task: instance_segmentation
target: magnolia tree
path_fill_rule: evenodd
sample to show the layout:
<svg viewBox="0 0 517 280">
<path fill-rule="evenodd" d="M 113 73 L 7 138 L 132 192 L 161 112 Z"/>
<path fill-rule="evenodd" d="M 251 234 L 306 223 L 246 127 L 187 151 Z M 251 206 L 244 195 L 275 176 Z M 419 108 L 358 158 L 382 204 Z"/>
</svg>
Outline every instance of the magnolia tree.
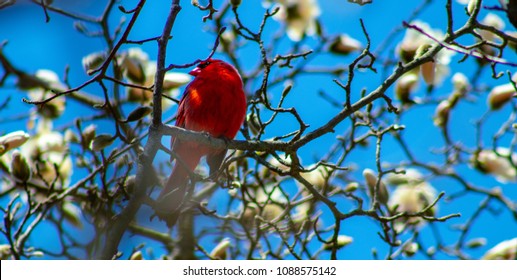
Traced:
<svg viewBox="0 0 517 280">
<path fill-rule="evenodd" d="M 517 238 L 489 238 L 486 229 L 516 230 L 517 226 L 517 114 L 516 89 L 517 1 L 423 1 L 399 20 L 390 19 L 390 32 L 377 32 L 368 19 L 356 18 L 355 25 L 337 28 L 323 24 L 327 12 L 317 0 L 239 1 L 162 1 L 157 5 L 144 0 L 132 2 L 107 0 L 101 14 L 89 15 L 63 8 L 58 1 L 33 1 L 28 7 L 40 9 L 42 22 L 64 17 L 81 34 L 105 45 L 82 59 L 83 70 L 62 65 L 65 74 L 43 69 L 32 71 L 9 52 L 17 46 L 8 43 L 9 37 L 0 45 L 1 79 L 0 115 L 1 259 L 62 258 L 140 259 L 145 258 L 187 259 L 334 259 L 358 257 L 358 250 L 368 251 L 361 258 L 399 259 L 403 258 L 516 259 Z M 235 66 L 242 76 L 248 102 L 247 117 L 236 140 L 219 139 L 173 126 L 182 90 L 193 78 L 183 72 L 210 57 L 220 58 Z M 184 204 L 177 224 L 169 228 L 155 217 L 154 202 L 175 163 L 168 143 L 170 136 L 230 151 L 215 177 L 202 162 L 190 177 L 190 197 Z M 176 44 L 200 44 L 192 41 L 178 42 L 170 35 L 190 24 L 180 16 L 184 7 L 193 11 L 189 21 L 202 21 L 203 29 L 190 31 L 209 34 L 197 59 L 189 60 L 167 50 Z M 155 37 L 135 38 L 134 31 L 148 6 L 168 10 Z M 334 16 L 347 17 L 349 8 L 374 9 L 377 1 L 347 0 L 334 7 Z M 432 5 L 438 5 L 440 23 L 430 24 L 421 19 Z M 0 11 L 7 13 L 16 7 L 15 1 L 2 1 Z M 71 74 L 85 71 L 81 82 L 71 82 Z"/>
</svg>

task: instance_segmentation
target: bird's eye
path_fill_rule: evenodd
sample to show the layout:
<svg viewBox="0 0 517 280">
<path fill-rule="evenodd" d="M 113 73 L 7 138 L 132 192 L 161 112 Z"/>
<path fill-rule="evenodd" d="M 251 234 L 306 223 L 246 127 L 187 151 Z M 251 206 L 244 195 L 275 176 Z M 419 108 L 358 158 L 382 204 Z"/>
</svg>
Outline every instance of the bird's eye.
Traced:
<svg viewBox="0 0 517 280">
<path fill-rule="evenodd" d="M 202 69 L 208 66 L 210 63 L 209 61 L 205 61 L 200 63 L 199 63 L 198 67 Z"/>
</svg>

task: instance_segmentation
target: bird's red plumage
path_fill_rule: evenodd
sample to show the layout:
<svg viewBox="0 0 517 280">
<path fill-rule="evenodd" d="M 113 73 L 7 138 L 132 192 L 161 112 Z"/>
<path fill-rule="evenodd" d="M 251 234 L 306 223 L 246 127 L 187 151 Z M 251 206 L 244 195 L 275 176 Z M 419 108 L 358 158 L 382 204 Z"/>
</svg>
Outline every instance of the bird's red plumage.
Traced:
<svg viewBox="0 0 517 280">
<path fill-rule="evenodd" d="M 209 133 L 211 136 L 231 139 L 235 137 L 243 122 L 246 114 L 246 100 L 240 75 L 234 67 L 221 60 L 210 59 L 199 64 L 190 74 L 195 76 L 194 80 L 188 85 L 180 102 L 177 115 L 176 126 L 191 130 Z M 203 156 L 207 156 L 207 161 L 212 172 L 216 171 L 224 158 L 227 150 L 219 150 L 193 142 L 186 142 L 172 138 L 171 143 L 173 152 L 181 159 L 176 163 L 164 189 L 158 199 L 161 210 L 157 212 L 158 216 L 166 220 L 169 225 L 173 224 L 177 217 L 165 218 L 169 210 L 177 211 L 181 206 L 188 188 L 189 173 L 194 170 Z"/>
</svg>

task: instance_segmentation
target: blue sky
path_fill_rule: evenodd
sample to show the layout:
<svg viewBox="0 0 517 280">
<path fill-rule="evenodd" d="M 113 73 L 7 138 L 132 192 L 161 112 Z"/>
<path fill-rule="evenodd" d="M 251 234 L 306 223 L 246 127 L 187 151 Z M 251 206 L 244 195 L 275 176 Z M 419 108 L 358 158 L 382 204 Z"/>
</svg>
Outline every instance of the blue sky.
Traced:
<svg viewBox="0 0 517 280">
<path fill-rule="evenodd" d="M 28 72 L 34 72 L 40 69 L 50 69 L 62 76 L 66 65 L 70 65 L 70 81 L 72 85 L 82 84 L 88 76 L 84 73 L 81 62 L 84 56 L 107 48 L 101 40 L 88 38 L 73 29 L 73 20 L 51 13 L 51 21 L 46 24 L 42 8 L 20 0 L 17 5 L 0 11 L 0 39 L 9 41 L 2 51 L 19 67 Z M 374 1 L 373 5 L 358 6 L 343 0 L 320 0 L 321 15 L 320 19 L 327 34 L 346 33 L 365 44 L 365 39 L 360 27 L 359 18 L 364 19 L 374 51 L 391 31 L 401 27 L 401 23 L 424 1 L 395 0 L 391 1 Z M 191 6 L 189 1 L 181 1 L 182 7 L 175 24 L 167 55 L 167 63 L 183 64 L 208 55 L 215 36 L 200 19 L 205 13 Z M 318 91 L 322 90 L 340 101 L 345 95 L 329 76 L 315 75 L 302 75 L 294 81 L 293 93 L 286 99 L 286 107 L 295 106 L 312 130 L 325 123 L 340 110 L 318 97 Z M 431 123 L 435 107 L 430 105 L 411 109 L 397 123 L 406 126 L 403 136 L 411 141 L 410 146 L 419 159 L 426 162 L 441 161 L 441 157 L 429 151 L 444 145 L 438 129 Z M 342 233 L 354 237 L 354 243 L 339 251 L 339 259 L 371 259 L 371 249 L 375 247 L 383 258 L 387 247 L 378 237 L 379 226 L 368 218 L 353 218 L 343 223 Z M 517 224 L 509 212 L 495 202 L 494 209 L 503 209 L 499 215 L 490 215 L 485 211 L 473 226 L 467 238 L 484 237 L 488 239 L 485 247 L 467 252 L 474 257 L 481 257 L 485 251 L 501 241 L 517 236 Z M 475 148 L 475 134 L 473 122 L 487 111 L 484 91 L 475 102 L 461 102 L 453 115 L 451 125 L 451 138 Z M 437 225 L 446 245 L 456 241 L 458 234 L 450 228 L 466 221 L 476 209 L 483 197 L 479 195 L 468 195 L 448 203 L 442 200 L 439 204 L 439 215 L 461 212 L 463 216 Z M 160 35 L 167 14 L 169 1 L 148 1 L 130 37 L 133 41 Z M 456 170 L 480 187 L 488 188 L 500 186 L 507 197 L 517 201 L 517 184 L 500 184 L 491 177 L 472 170 L 464 164 Z M 352 174 L 359 181 L 363 180 L 361 172 L 364 168 L 375 169 L 374 149 L 368 148 L 355 150 L 346 161 L 352 166 L 358 166 L 358 171 Z M 359 99 L 359 91 L 363 88 L 370 91 L 376 88 L 389 73 L 358 72 L 354 84 L 353 101 Z M 259 1 L 244 1 L 239 10 L 244 24 L 256 31 L 264 10 Z M 444 29 L 446 21 L 443 1 L 433 1 L 418 18 L 434 27 Z M 302 150 L 301 155 L 307 165 L 326 152 L 330 141 L 334 141 L 336 135 L 328 134 Z M 0 102 L 6 94 L 14 94 L 10 109 L 2 112 L 0 119 L 28 111 L 30 106 L 19 101 L 24 95 L 18 92 L 12 85 L 0 89 Z M 95 16 L 100 14 L 102 7 L 97 1 L 56 1 L 55 4 L 64 8 Z M 491 136 L 512 111 L 508 106 L 489 117 L 482 137 L 486 147 L 491 145 Z M 395 164 L 405 159 L 400 148 L 390 136 L 383 141 L 382 161 Z M 237 54 L 245 70 L 250 71 L 259 61 L 258 47 L 248 44 Z M 317 66 L 346 65 L 354 58 L 323 54 L 313 59 L 310 64 Z M 55 233 L 50 226 L 42 225 L 34 236 L 33 242 L 38 245 L 55 243 Z M 474 73 L 476 64 L 473 58 L 457 65 L 460 55 L 452 57 L 452 73 L 460 71 L 470 78 Z M 436 189 L 451 194 L 462 189 L 450 179 L 437 178 L 432 183 Z M 295 127 L 292 121 L 287 119 L 267 131 L 265 138 L 284 134 Z M 64 116 L 56 122 L 56 126 L 68 124 L 77 110 L 86 110 L 83 106 L 70 102 Z M 455 29 L 466 20 L 464 7 L 454 2 Z M 25 121 L 6 123 L 0 121 L 0 133 L 24 128 Z M 449 78 L 432 93 L 438 96 L 447 96 L 453 88 Z M 144 241 L 140 238 L 125 236 L 121 248 L 129 248 Z M 155 43 L 147 43 L 141 47 L 154 61 L 157 49 Z M 485 69 L 482 84 L 490 87 L 504 82 L 490 79 L 489 69 Z M 266 29 L 266 37 L 271 35 L 283 25 L 271 20 Z M 293 42 L 285 38 L 280 41 L 278 53 L 289 50 Z M 420 238 L 433 244 L 430 227 L 424 227 Z M 382 54 L 394 60 L 394 42 Z M 282 85 L 270 89 L 274 100 L 278 98 L 282 89 Z M 110 20 L 113 25 L 119 22 L 121 14 L 118 10 Z M 336 133 L 344 131 L 350 124 L 346 121 L 336 128 Z M 143 220 L 151 212 L 144 208 L 139 215 Z M 122 1 L 126 8 L 132 7 L 136 1 Z M 425 87 L 421 80 L 418 95 L 423 96 Z M 213 247 L 213 240 L 206 240 L 203 245 L 209 248 Z M 306 42 L 308 48 L 315 45 L 315 40 L 310 38 Z M 350 202 L 343 201 L 343 209 L 352 209 Z M 91 231 L 87 228 L 77 234 L 91 235 Z M 512 138 L 504 137 L 501 142 L 508 145 Z M 396 34 L 396 40 L 402 39 L 404 31 Z M 174 110 L 163 113 L 167 117 L 174 115 Z M 155 254 L 159 255 L 160 247 L 155 245 Z M 386 94 L 394 98 L 393 88 Z M 375 106 L 382 106 L 384 101 L 376 101 Z M 514 72 L 515 68 L 500 68 Z M 160 155 L 158 159 L 165 160 L 166 155 Z M 256 89 L 259 85 L 253 85 L 248 90 Z M 74 174 L 73 180 L 79 178 L 80 174 Z M 510 59 L 517 60 L 515 55 L 510 55 Z M 224 198 L 224 191 L 220 191 L 220 196 Z M 506 19 L 507 28 L 512 28 Z M 439 258 L 450 258 L 442 254 Z M 100 130 L 111 131 L 109 127 Z M 148 245 L 154 244 L 145 239 Z"/>
</svg>

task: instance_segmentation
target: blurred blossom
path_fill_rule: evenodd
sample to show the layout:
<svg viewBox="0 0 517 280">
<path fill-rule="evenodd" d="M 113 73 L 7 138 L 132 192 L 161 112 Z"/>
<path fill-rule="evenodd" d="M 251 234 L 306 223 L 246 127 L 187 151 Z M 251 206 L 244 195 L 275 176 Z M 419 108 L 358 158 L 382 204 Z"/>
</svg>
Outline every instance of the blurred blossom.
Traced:
<svg viewBox="0 0 517 280">
<path fill-rule="evenodd" d="M 282 154 L 278 154 L 278 158 L 280 158 L 280 160 L 275 157 L 271 157 L 268 161 L 269 164 L 275 167 L 284 172 L 288 172 L 290 169 L 291 163 L 291 159 L 289 155 L 286 156 L 285 154 L 281 153 Z M 276 176 L 278 176 L 278 174 L 273 170 L 272 170 L 265 166 L 262 166 L 262 170 L 261 172 L 262 177 L 266 178 L 273 177 L 274 181 L 276 181 Z"/>
<path fill-rule="evenodd" d="M 482 259 L 487 260 L 516 260 L 517 258 L 517 237 L 512 239 L 503 241 L 498 244 L 486 252 Z"/>
<path fill-rule="evenodd" d="M 320 164 L 317 168 L 314 164 L 310 166 L 304 169 L 313 170 L 309 172 L 300 172 L 300 176 L 312 185 L 316 190 L 321 192 L 324 188 L 326 184 L 329 177 L 329 167 Z M 311 201 L 307 201 L 295 207 L 295 214 L 293 215 L 295 220 L 301 222 L 307 219 L 310 213 L 312 203 Z M 311 195 L 311 192 L 303 184 L 296 180 L 297 187 L 301 190 L 303 197 L 307 197 Z"/>
<path fill-rule="evenodd" d="M 62 207 L 63 218 L 73 225 L 78 228 L 83 228 L 83 225 L 81 219 L 82 212 L 80 207 L 71 202 L 67 201 L 63 202 Z"/>
<path fill-rule="evenodd" d="M 481 22 L 482 24 L 493 27 L 498 30 L 503 31 L 503 30 L 505 26 L 504 20 L 495 14 L 489 12 Z M 483 39 L 484 40 L 488 41 L 492 41 L 496 36 L 495 34 L 489 31 L 485 30 L 478 30 L 479 33 Z"/>
<path fill-rule="evenodd" d="M 91 71 L 95 70 L 103 64 L 106 59 L 106 53 L 104 52 L 95 52 L 97 53 L 92 53 L 84 57 L 83 57 L 82 61 L 83 67 L 87 74 L 90 74 L 90 70 Z"/>
<path fill-rule="evenodd" d="M 25 132 L 21 130 L 19 130 L 7 134 L 2 136 L 0 136 L 0 156 L 6 152 L 22 145 L 28 140 L 30 136 Z"/>
<path fill-rule="evenodd" d="M 130 48 L 126 52 L 119 56 L 119 61 L 125 77 L 130 81 L 139 86 L 148 88 L 150 89 L 146 89 L 131 87 L 127 87 L 128 100 L 134 102 L 138 102 L 144 105 L 148 105 L 152 102 L 153 96 L 153 92 L 150 88 L 155 84 L 156 65 L 156 61 L 150 61 L 148 55 L 139 48 Z M 191 81 L 191 77 L 187 74 L 181 73 L 170 72 L 165 74 L 163 84 L 164 93 L 173 98 L 177 98 L 180 93 L 178 88 L 186 84 Z M 162 98 L 162 104 L 163 108 L 167 108 L 173 105 L 174 102 L 166 98 Z"/>
<path fill-rule="evenodd" d="M 287 27 L 287 34 L 290 39 L 294 41 L 299 41 L 306 35 L 313 36 L 316 31 L 316 19 L 321 13 L 319 6 L 316 0 L 277 0 L 275 1 L 267 0 L 263 2 L 265 7 L 271 7 L 271 2 L 275 2 L 278 4 L 279 10 L 277 14 L 275 14 L 274 19 L 284 22 Z"/>
<path fill-rule="evenodd" d="M 420 247 L 418 244 L 419 243 L 410 242 L 412 243 L 408 243 L 403 246 L 402 250 L 404 254 L 405 255 L 409 257 L 413 256 L 418 251 Z"/>
<path fill-rule="evenodd" d="M 397 52 L 403 62 L 407 63 L 416 58 L 418 48 L 428 45 L 428 49 L 434 47 L 437 43 L 426 35 L 428 35 L 435 39 L 440 41 L 443 40 L 444 36 L 443 32 L 438 29 L 432 29 L 429 24 L 418 20 L 415 20 L 409 24 L 419 27 L 424 33 L 411 28 L 407 28 L 405 35 L 401 43 L 397 47 Z M 450 73 L 449 64 L 453 55 L 455 55 L 455 52 L 443 48 L 434 58 L 432 79 L 425 81 L 429 84 L 435 85 L 440 85 L 443 81 Z"/>
<path fill-rule="evenodd" d="M 461 95 L 465 94 L 470 90 L 471 86 L 468 78 L 462 73 L 458 72 L 459 73 L 455 73 L 452 77 L 452 82 L 455 90 L 459 92 Z"/>
<path fill-rule="evenodd" d="M 442 100 L 436 108 L 433 120 L 434 125 L 438 127 L 444 127 L 447 123 L 449 116 L 451 108 L 451 103 L 447 100 Z"/>
<path fill-rule="evenodd" d="M 411 184 L 418 184 L 424 181 L 423 176 L 418 170 L 411 168 L 407 168 L 409 169 L 406 169 L 404 174 L 402 173 L 396 174 L 398 173 L 389 173 L 387 176 L 387 180 L 388 184 L 394 185 Z"/>
<path fill-rule="evenodd" d="M 435 188 L 431 184 L 424 180 L 423 175 L 415 169 L 407 169 L 405 174 L 389 174 L 387 181 L 388 183 L 396 186 L 395 191 L 391 193 L 388 203 L 389 208 L 393 211 L 399 212 L 416 213 L 421 211 L 427 207 L 436 199 L 437 195 Z M 396 219 L 395 229 L 399 232 L 405 228 L 406 223 L 420 226 L 425 224 L 425 220 L 419 217 L 412 217 L 408 218 Z M 427 216 L 433 216 L 437 211 L 437 206 L 435 205 L 423 214 Z"/>
<path fill-rule="evenodd" d="M 514 165 L 517 164 L 517 153 L 512 153 L 508 148 L 498 147 L 495 152 L 492 150 L 481 150 L 478 154 L 473 156 L 472 161 L 475 168 L 485 173 L 493 175 L 496 179 L 498 181 L 502 183 L 517 182 L 517 171 Z M 509 161 L 513 161 L 513 164 Z"/>
<path fill-rule="evenodd" d="M 38 125 L 35 135 L 28 140 L 21 148 L 20 151 L 29 162 L 34 173 L 30 182 L 46 187 L 46 184 L 40 180 L 42 179 L 49 184 L 56 182 L 55 187 L 64 187 L 68 184 L 72 171 L 72 161 L 68 153 L 68 147 L 63 138 L 62 134 L 56 131 L 52 131 L 52 124 L 50 120 L 41 119 Z M 54 165 L 56 165 L 59 178 L 56 178 L 57 174 Z M 36 175 L 36 170 L 39 170 L 39 175 Z"/>
<path fill-rule="evenodd" d="M 427 182 L 421 182 L 419 183 L 410 183 L 399 185 L 395 188 L 395 191 L 391 195 L 388 203 L 390 210 L 398 212 L 406 212 L 410 214 L 420 212 L 431 204 L 435 200 L 437 196 L 435 188 Z M 395 229 L 399 232 L 404 228 L 406 223 L 413 225 L 423 225 L 427 222 L 419 217 L 412 217 L 406 218 L 397 219 L 396 222 Z M 433 216 L 437 210 L 437 206 L 435 205 L 422 215 Z"/>
<path fill-rule="evenodd" d="M 14 150 L 11 155 L 11 173 L 15 179 L 19 182 L 24 183 L 28 182 L 31 176 L 31 171 L 26 159 L 25 158 L 18 150 Z"/>
<path fill-rule="evenodd" d="M 149 59 L 148 55 L 139 48 L 130 48 L 124 53 L 119 57 L 119 64 L 123 70 L 124 76 L 134 83 L 142 85 L 145 81 L 146 77 L 145 70 L 146 67 L 149 63 Z"/>
<path fill-rule="evenodd" d="M 285 204 L 287 203 L 287 199 L 283 192 L 281 190 L 279 186 L 277 186 L 269 185 L 264 188 L 260 188 L 257 190 L 255 198 L 258 203 L 268 203 L 272 201 L 281 204 Z"/>
<path fill-rule="evenodd" d="M 41 105 L 37 106 L 37 110 L 38 114 L 45 118 L 54 119 L 62 115 L 65 109 L 65 97 L 66 96 L 62 95 L 51 100 Z M 61 83 L 58 76 L 55 72 L 48 70 L 42 69 L 44 70 L 38 70 L 35 74 L 35 76 L 45 83 L 47 87 L 54 89 L 64 89 L 67 87 Z M 28 90 L 28 95 L 31 100 L 41 101 L 50 98 L 56 94 L 51 91 L 41 87 L 36 87 Z"/>
<path fill-rule="evenodd" d="M 319 190 L 322 190 L 325 185 L 327 179 L 329 175 L 329 167 L 322 165 L 317 166 L 319 167 L 317 167 L 313 165 L 310 166 L 305 169 L 309 170 L 313 170 L 309 172 L 301 172 L 300 175 L 302 177 L 307 181 L 313 186 Z M 297 181 L 296 183 L 300 186 L 298 187 L 305 188 L 302 184 Z"/>
<path fill-rule="evenodd" d="M 0 260 L 5 260 L 10 259 L 11 255 L 11 246 L 7 244 L 1 244 L 0 247 Z"/>
<path fill-rule="evenodd" d="M 412 101 L 411 96 L 410 98 L 411 93 L 415 90 L 418 83 L 418 77 L 415 73 L 411 72 L 403 74 L 399 79 L 398 79 L 396 84 L 395 91 L 397 98 L 404 103 L 411 103 Z"/>
</svg>

